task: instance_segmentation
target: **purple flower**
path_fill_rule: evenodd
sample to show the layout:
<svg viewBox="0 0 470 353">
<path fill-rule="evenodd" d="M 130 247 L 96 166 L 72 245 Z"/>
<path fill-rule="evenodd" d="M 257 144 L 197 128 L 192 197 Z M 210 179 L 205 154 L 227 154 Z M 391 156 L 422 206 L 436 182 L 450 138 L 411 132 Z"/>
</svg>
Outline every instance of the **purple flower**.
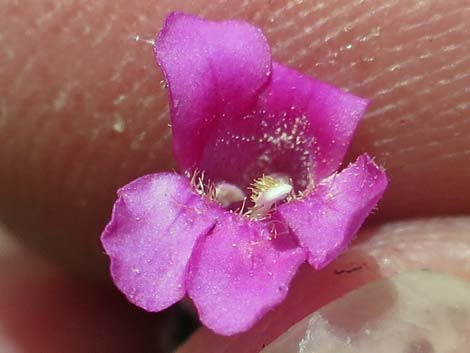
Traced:
<svg viewBox="0 0 470 353">
<path fill-rule="evenodd" d="M 242 21 L 212 22 L 175 12 L 168 17 L 155 45 L 157 60 L 164 73 L 169 90 L 174 152 L 185 174 L 159 173 L 141 177 L 120 189 L 110 222 L 102 234 L 102 243 L 111 260 L 111 273 L 115 283 L 131 302 L 149 311 L 163 310 L 188 295 L 193 301 L 204 324 L 217 333 L 231 335 L 248 329 L 267 312 L 285 298 L 289 285 L 299 266 L 306 261 L 317 269 L 323 268 L 343 251 L 384 192 L 387 182 L 385 174 L 366 154 L 340 172 L 336 173 L 355 129 L 367 106 L 367 101 L 315 80 L 272 61 L 268 42 L 260 30 Z"/>
</svg>

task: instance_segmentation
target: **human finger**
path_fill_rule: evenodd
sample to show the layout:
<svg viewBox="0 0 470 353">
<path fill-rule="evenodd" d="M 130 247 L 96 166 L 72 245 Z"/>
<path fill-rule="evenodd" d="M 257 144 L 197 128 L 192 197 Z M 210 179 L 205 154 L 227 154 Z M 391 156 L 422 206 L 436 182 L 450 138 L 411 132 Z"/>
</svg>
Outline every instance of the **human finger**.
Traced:
<svg viewBox="0 0 470 353">
<path fill-rule="evenodd" d="M 14 233 L 42 250 L 88 273 L 105 268 L 98 237 L 109 216 L 116 189 L 131 180 L 146 173 L 176 168 L 171 155 L 166 92 L 161 83 L 162 77 L 155 65 L 151 46 L 130 39 L 135 33 L 144 38 L 152 38 L 169 11 L 177 9 L 217 19 L 232 17 L 242 18 L 259 26 L 264 30 L 272 46 L 274 59 L 374 101 L 360 127 L 350 153 L 351 158 L 364 150 L 377 157 L 377 161 L 386 167 L 391 184 L 380 206 L 379 219 L 469 211 L 467 180 L 470 175 L 470 164 L 466 163 L 470 149 L 469 104 L 469 76 L 467 70 L 470 56 L 468 16 L 469 8 L 465 1 L 426 1 L 383 0 L 374 2 L 346 1 L 271 1 L 230 2 L 226 1 L 90 2 L 83 0 L 66 0 L 50 3 L 45 0 L 5 3 L 0 6 L 3 17 L 0 41 L 3 53 L 0 69 L 2 117 L 0 127 L 0 216 Z"/>
</svg>

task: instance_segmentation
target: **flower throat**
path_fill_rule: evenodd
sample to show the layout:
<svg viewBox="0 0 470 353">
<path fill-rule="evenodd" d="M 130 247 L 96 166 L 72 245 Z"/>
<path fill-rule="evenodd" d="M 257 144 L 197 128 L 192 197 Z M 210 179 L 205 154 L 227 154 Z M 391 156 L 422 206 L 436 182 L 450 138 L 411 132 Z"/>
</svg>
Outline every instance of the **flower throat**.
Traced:
<svg viewBox="0 0 470 353">
<path fill-rule="evenodd" d="M 218 203 L 223 207 L 254 220 L 260 220 L 269 216 L 270 212 L 276 204 L 285 200 L 290 196 L 294 196 L 292 182 L 289 178 L 281 174 L 274 174 L 266 175 L 254 180 L 247 189 L 251 194 L 248 198 L 241 188 L 233 184 L 225 182 L 221 182 L 216 184 L 204 181 L 205 173 L 195 171 L 191 179 L 191 183 L 197 193 L 202 196 L 205 196 Z"/>
</svg>

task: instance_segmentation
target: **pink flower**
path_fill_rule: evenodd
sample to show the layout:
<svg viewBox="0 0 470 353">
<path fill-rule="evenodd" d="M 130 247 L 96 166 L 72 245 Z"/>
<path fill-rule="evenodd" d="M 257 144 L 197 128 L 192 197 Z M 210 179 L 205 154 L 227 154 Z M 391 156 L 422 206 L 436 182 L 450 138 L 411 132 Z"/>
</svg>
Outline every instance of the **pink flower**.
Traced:
<svg viewBox="0 0 470 353">
<path fill-rule="evenodd" d="M 248 329 L 268 311 L 285 298 L 289 285 L 299 266 L 306 261 L 317 269 L 323 268 L 346 248 L 362 223 L 381 197 L 387 185 L 386 174 L 365 154 L 341 172 L 336 173 L 355 129 L 367 106 L 367 101 L 315 80 L 272 61 L 268 43 L 260 30 L 242 21 L 211 22 L 176 12 L 168 17 L 155 45 L 156 56 L 168 84 L 175 156 L 187 176 L 168 173 L 146 175 L 121 188 L 110 221 L 102 235 L 102 243 L 111 260 L 111 273 L 115 283 L 131 302 L 149 311 L 160 311 L 179 301 L 186 295 L 192 299 L 204 324 L 217 333 L 231 335 Z"/>
</svg>

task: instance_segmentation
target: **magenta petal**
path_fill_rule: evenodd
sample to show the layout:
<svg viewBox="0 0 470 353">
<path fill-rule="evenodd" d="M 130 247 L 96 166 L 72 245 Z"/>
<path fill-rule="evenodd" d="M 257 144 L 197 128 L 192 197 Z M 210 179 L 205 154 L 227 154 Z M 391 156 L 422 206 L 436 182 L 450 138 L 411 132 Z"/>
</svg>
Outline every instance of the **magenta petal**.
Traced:
<svg viewBox="0 0 470 353">
<path fill-rule="evenodd" d="M 305 259 L 305 254 L 287 234 L 279 234 L 275 240 L 269 240 L 268 225 L 258 222 L 254 222 L 229 213 L 224 213 L 219 219 L 215 227 L 195 249 L 191 262 L 187 286 L 189 295 L 193 300 L 200 315 L 200 319 L 205 325 L 219 334 L 230 335 L 249 329 L 263 314 L 282 301 L 285 297 L 291 280 L 295 274 L 298 267 Z"/>
<path fill-rule="evenodd" d="M 118 192 L 118 199 L 115 203 L 111 220 L 102 234 L 102 242 L 105 250 L 111 259 L 111 273 L 115 283 L 131 302 L 149 311 L 159 311 L 180 300 L 185 294 L 185 278 L 190 257 L 198 239 L 215 225 L 204 199 L 192 192 L 188 179 L 172 174 L 152 174 L 138 179 L 122 188 Z"/>
<path fill-rule="evenodd" d="M 326 179 L 313 190 L 305 199 L 284 204 L 278 207 L 277 212 L 284 220 L 299 240 L 301 246 L 308 251 L 308 262 L 317 269 L 321 269 L 338 256 L 346 248 L 361 225 L 381 197 L 387 185 L 387 179 L 385 173 L 367 155 L 363 155 L 341 172 Z"/>
<path fill-rule="evenodd" d="M 316 182 L 329 175 L 339 166 L 357 125 L 367 106 L 367 101 L 275 63 L 271 66 L 271 55 L 265 38 L 259 30 L 241 21 L 213 22 L 182 14 L 173 14 L 168 17 L 163 30 L 157 39 L 155 48 L 158 61 L 164 72 L 169 87 L 172 124 L 175 153 L 183 168 L 204 170 L 209 178 L 214 181 L 224 180 L 244 187 L 263 174 L 284 173 L 291 177 L 299 188 L 305 188 L 312 177 Z"/>
<path fill-rule="evenodd" d="M 208 139 L 214 132 L 224 115 L 230 116 L 251 109 L 261 88 L 268 82 L 271 66 L 271 53 L 266 39 L 260 30 L 242 21 L 211 22 L 192 16 L 180 13 L 173 13 L 167 17 L 165 24 L 156 41 L 155 47 L 158 63 L 162 67 L 170 93 L 170 107 L 172 119 L 174 152 L 183 169 L 197 167 Z"/>
<path fill-rule="evenodd" d="M 198 167 L 203 170 L 214 180 L 225 180 L 245 187 L 254 179 L 264 174 L 281 173 L 290 176 L 298 189 L 304 189 L 311 181 L 318 182 L 336 170 L 340 164 L 352 138 L 355 129 L 367 106 L 367 101 L 344 92 L 332 86 L 310 78 L 274 62 L 271 80 L 259 97 L 251 112 L 228 116 L 221 120 L 206 143 L 206 148 Z"/>
<path fill-rule="evenodd" d="M 304 189 L 312 181 L 317 182 L 334 172 L 340 164 L 352 138 L 355 129 L 367 106 L 367 101 L 344 92 L 339 89 L 319 81 L 314 80 L 274 62 L 271 80 L 259 97 L 251 112 L 228 116 L 221 120 L 206 143 L 206 148 L 198 167 L 203 170 L 214 180 L 225 180 L 239 185 L 245 186 L 262 174 L 281 173 L 290 176 L 298 189 Z"/>
<path fill-rule="evenodd" d="M 273 63 L 273 69 L 272 80 L 259 100 L 258 108 L 269 129 L 268 136 L 274 136 L 274 140 L 279 143 L 271 143 L 267 153 L 273 156 L 273 162 L 277 168 L 274 172 L 283 172 L 295 179 L 303 180 L 309 177 L 304 174 L 310 174 L 316 183 L 335 172 L 340 165 L 352 139 L 354 132 L 368 105 L 368 101 L 348 93 L 340 89 L 309 77 L 277 63 Z"/>
</svg>

